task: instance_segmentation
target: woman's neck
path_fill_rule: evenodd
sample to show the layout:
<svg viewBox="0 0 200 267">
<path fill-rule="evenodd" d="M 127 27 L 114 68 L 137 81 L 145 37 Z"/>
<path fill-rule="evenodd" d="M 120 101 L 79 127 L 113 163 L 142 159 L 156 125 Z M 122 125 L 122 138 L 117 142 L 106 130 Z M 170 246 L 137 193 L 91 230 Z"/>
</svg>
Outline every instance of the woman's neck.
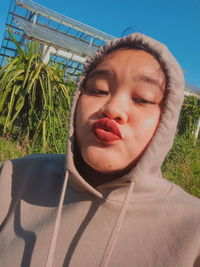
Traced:
<svg viewBox="0 0 200 267">
<path fill-rule="evenodd" d="M 75 149 L 76 153 L 74 153 L 74 158 L 75 166 L 77 169 L 79 173 L 88 183 L 94 187 L 119 178 L 124 175 L 130 170 L 127 169 L 119 172 L 113 173 L 108 173 L 110 174 L 100 172 L 90 167 L 83 159 L 78 149 L 77 148 Z"/>
</svg>

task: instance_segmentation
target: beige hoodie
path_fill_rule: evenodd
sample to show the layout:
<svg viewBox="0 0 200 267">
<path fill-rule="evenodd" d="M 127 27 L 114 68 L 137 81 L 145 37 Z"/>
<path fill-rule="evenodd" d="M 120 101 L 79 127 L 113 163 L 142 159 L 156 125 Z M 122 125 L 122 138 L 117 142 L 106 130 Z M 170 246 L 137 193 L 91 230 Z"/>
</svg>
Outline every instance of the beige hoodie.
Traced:
<svg viewBox="0 0 200 267">
<path fill-rule="evenodd" d="M 78 89 L 73 101 L 72 112 L 70 126 L 70 135 L 67 148 L 67 168 L 64 155 L 35 155 L 5 162 L 1 167 L 0 188 L 0 266 L 5 267 L 32 266 L 30 267 L 56 266 L 89 267 L 104 266 L 121 267 L 125 266 L 144 267 L 200 267 L 200 200 L 188 194 L 177 186 L 162 178 L 160 167 L 173 142 L 180 109 L 183 99 L 184 82 L 181 70 L 177 63 L 165 46 L 150 38 L 140 34 L 133 34 L 127 37 L 112 41 L 98 52 L 87 62 L 84 75 L 80 81 L 79 88 L 81 87 L 87 74 L 102 58 L 107 53 L 119 47 L 130 46 L 136 39 L 158 53 L 160 64 L 164 63 L 169 80 L 165 108 L 160 122 L 155 134 L 142 157 L 137 164 L 129 173 L 122 177 L 94 188 L 82 178 L 75 167 L 73 154 L 74 146 L 74 130 L 73 123 L 75 106 L 79 95 Z"/>
</svg>

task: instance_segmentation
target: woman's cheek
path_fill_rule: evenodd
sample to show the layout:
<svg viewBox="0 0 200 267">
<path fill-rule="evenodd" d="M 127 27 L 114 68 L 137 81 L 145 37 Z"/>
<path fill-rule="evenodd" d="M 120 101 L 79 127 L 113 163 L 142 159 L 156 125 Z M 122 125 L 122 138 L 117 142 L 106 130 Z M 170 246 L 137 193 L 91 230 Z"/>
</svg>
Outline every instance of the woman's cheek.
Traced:
<svg viewBox="0 0 200 267">
<path fill-rule="evenodd" d="M 156 127 L 158 123 L 159 119 L 159 115 L 156 115 L 152 116 L 148 118 L 145 120 L 144 119 L 143 126 L 143 127 L 145 130 L 152 129 L 152 127 Z"/>
</svg>

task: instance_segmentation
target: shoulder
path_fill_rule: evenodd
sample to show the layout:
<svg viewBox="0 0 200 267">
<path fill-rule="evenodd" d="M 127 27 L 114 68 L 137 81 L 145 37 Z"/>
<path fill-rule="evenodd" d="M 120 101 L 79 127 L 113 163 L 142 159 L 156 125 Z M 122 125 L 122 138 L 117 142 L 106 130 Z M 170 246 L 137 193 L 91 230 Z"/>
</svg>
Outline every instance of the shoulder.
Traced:
<svg viewBox="0 0 200 267">
<path fill-rule="evenodd" d="M 62 164 L 65 164 L 65 155 L 63 154 L 33 154 L 21 158 L 9 160 L 12 162 L 13 166 L 18 166 L 22 167 L 23 166 L 26 170 L 26 168 L 30 168 L 30 166 L 36 167 L 41 166 L 45 167 L 50 166 L 60 167 L 64 165 Z"/>
<path fill-rule="evenodd" d="M 176 201 L 178 205 L 187 205 L 199 206 L 200 204 L 200 199 L 192 195 L 185 191 L 179 186 L 175 184 L 172 183 L 172 192 L 171 192 L 173 197 L 173 201 Z"/>
<path fill-rule="evenodd" d="M 63 154 L 34 154 L 32 155 L 31 155 L 16 159 L 8 160 L 0 164 L 0 171 L 1 175 L 5 175 L 10 173 L 15 176 L 19 176 L 19 180 L 20 179 L 25 175 L 29 174 L 30 175 L 43 173 L 47 171 L 51 171 L 64 172 L 65 166 L 65 155 Z"/>
<path fill-rule="evenodd" d="M 0 171 L 1 179 L 6 178 L 7 180 L 9 176 L 11 176 L 16 180 L 17 178 L 18 182 L 19 182 L 24 180 L 29 181 L 33 176 L 35 180 L 36 179 L 40 177 L 41 180 L 46 179 L 47 175 L 48 177 L 55 176 L 61 176 L 64 174 L 65 168 L 65 155 L 63 154 L 35 154 L 16 159 L 8 160 L 3 163 L 1 163 L 0 167 Z"/>
<path fill-rule="evenodd" d="M 36 154 L 17 159 L 9 160 L 5 162 L 1 165 L 0 182 L 0 192 L 5 191 L 9 194 L 10 193 L 12 198 L 19 198 L 24 200 L 30 202 L 40 205 L 53 205 L 54 200 L 51 196 L 51 193 L 57 200 L 57 195 L 59 195 L 60 189 L 62 185 L 65 172 L 65 154 Z M 41 203 L 44 201 L 46 203 Z"/>
<path fill-rule="evenodd" d="M 200 199 L 188 193 L 181 188 L 177 185 L 172 183 L 171 191 L 169 193 L 165 198 L 166 204 L 167 205 L 169 210 L 171 211 L 174 216 L 174 218 L 178 218 L 189 225 L 196 225 L 200 232 L 199 224 L 200 218 Z"/>
</svg>

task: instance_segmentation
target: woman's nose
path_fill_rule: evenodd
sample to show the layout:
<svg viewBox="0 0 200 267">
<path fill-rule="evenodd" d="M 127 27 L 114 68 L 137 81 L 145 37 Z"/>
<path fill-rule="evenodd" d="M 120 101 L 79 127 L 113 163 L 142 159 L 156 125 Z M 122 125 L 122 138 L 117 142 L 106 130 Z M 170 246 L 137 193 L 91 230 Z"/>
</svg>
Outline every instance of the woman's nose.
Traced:
<svg viewBox="0 0 200 267">
<path fill-rule="evenodd" d="M 128 105 L 125 100 L 125 99 L 118 97 L 120 98 L 115 97 L 111 97 L 111 98 L 101 109 L 101 116 L 104 116 L 110 119 L 115 120 L 119 123 L 122 124 L 126 123 L 128 119 Z"/>
</svg>

